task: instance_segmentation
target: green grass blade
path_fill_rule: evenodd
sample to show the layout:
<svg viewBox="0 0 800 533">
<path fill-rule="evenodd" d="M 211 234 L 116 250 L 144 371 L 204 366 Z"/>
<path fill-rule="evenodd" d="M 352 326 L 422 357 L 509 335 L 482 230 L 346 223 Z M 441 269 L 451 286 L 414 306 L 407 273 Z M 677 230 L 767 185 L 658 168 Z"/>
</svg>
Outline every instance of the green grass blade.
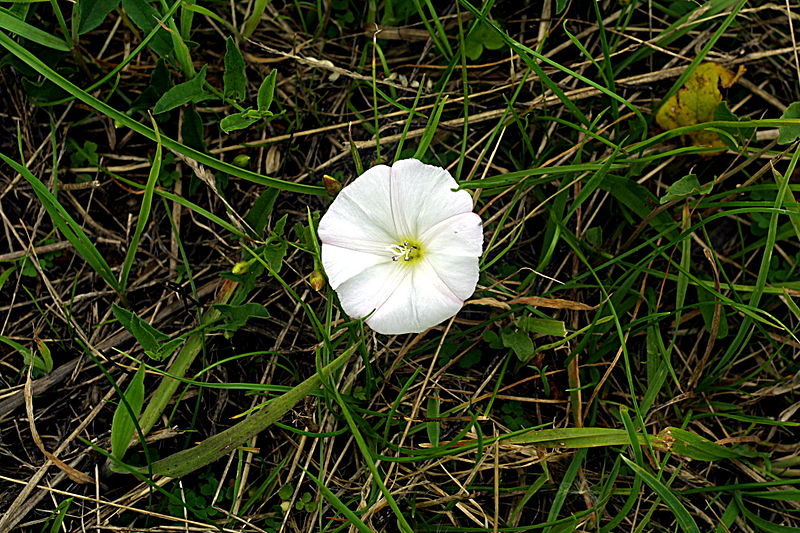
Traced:
<svg viewBox="0 0 800 533">
<path fill-rule="evenodd" d="M 257 27 L 264 12 L 271 1 L 272 0 L 256 0 L 250 13 L 244 24 L 241 35 L 244 40 L 249 39 Z"/>
<path fill-rule="evenodd" d="M 673 513 L 680 528 L 687 533 L 700 533 L 700 529 L 694 519 L 685 507 L 668 487 L 660 480 L 634 462 L 622 456 L 622 460 L 662 499 L 664 503 Z"/>
<path fill-rule="evenodd" d="M 358 345 L 353 345 L 320 371 L 272 401 L 265 407 L 255 412 L 239 423 L 205 440 L 196 446 L 179 452 L 151 464 L 152 473 L 172 477 L 181 477 L 211 463 L 229 453 L 237 447 L 264 430 L 290 410 L 300 401 L 321 386 L 323 377 L 327 377 L 349 360 Z"/>
<path fill-rule="evenodd" d="M 60 87 L 97 111 L 113 119 L 117 122 L 156 142 L 156 133 L 150 128 L 140 123 L 81 89 L 49 67 L 33 54 L 4 34 L 0 34 L 0 45 L 48 79 Z M 323 187 L 295 183 L 265 176 L 253 172 L 222 161 L 212 156 L 193 149 L 166 136 L 162 136 L 161 141 L 164 146 L 209 167 L 252 182 L 285 190 L 306 194 L 322 195 L 326 192 Z"/>
<path fill-rule="evenodd" d="M 328 502 L 332 506 L 349 520 L 352 526 L 363 533 L 373 533 L 373 530 L 362 521 L 355 512 L 350 509 L 329 489 L 323 483 L 323 482 L 304 468 L 303 469 L 306 475 L 316 484 L 323 496 Z"/>
<path fill-rule="evenodd" d="M 41 30 L 16 17 L 7 9 L 0 7 L 0 29 L 6 30 L 14 34 L 46 47 L 61 51 L 69 51 L 70 47 L 67 42 L 59 38 Z"/>
<path fill-rule="evenodd" d="M 26 168 L 0 153 L 0 158 L 8 164 L 28 182 L 39 200 L 45 208 L 50 216 L 54 225 L 74 247 L 77 252 L 108 284 L 111 288 L 120 293 L 120 287 L 111 268 L 80 226 L 60 204 L 55 196 L 49 191 L 47 187 Z"/>
<path fill-rule="evenodd" d="M 133 379 L 126 389 L 114 413 L 111 428 L 111 444 L 112 454 L 119 459 L 123 457 L 128 448 L 135 430 L 135 425 L 143 404 L 145 392 L 144 383 L 145 367 L 141 364 Z"/>
<path fill-rule="evenodd" d="M 581 448 L 573 457 L 568 467 L 562 477 L 559 486 L 548 513 L 547 522 L 551 523 L 556 521 L 569 493 L 572 492 L 572 488 L 574 481 L 586 458 L 587 450 Z M 554 525 L 543 528 L 543 533 L 555 533 Z"/>
<path fill-rule="evenodd" d="M 418 147 L 413 158 L 419 159 L 423 158 L 434 136 L 444 108 L 447 101 L 447 96 L 443 96 L 438 100 L 424 131 L 419 143 Z"/>
<path fill-rule="evenodd" d="M 157 139 L 156 151 L 146 183 L 135 230 L 130 242 L 124 259 L 119 281 L 120 291 L 124 294 L 127 289 L 129 274 L 135 259 L 141 237 L 149 220 L 155 186 L 158 180 L 162 159 L 162 146 L 160 142 L 160 134 L 154 119 L 153 124 Z"/>
</svg>

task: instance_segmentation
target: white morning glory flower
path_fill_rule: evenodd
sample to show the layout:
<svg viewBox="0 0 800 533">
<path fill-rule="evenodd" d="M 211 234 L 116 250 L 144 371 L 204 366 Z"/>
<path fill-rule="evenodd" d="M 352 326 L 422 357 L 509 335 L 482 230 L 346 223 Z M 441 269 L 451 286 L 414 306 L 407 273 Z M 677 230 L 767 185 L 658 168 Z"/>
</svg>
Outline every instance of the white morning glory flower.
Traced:
<svg viewBox="0 0 800 533">
<path fill-rule="evenodd" d="M 344 311 L 352 318 L 367 317 L 366 322 L 373 330 L 383 334 L 419 333 L 456 314 L 474 291 L 478 280 L 478 259 L 482 252 L 483 235 L 480 217 L 474 213 L 470 193 L 454 190 L 458 185 L 447 170 L 412 159 L 397 161 L 393 166 L 379 165 L 370 169 L 340 191 L 319 224 L 322 262 L 332 288 L 336 291 Z"/>
</svg>

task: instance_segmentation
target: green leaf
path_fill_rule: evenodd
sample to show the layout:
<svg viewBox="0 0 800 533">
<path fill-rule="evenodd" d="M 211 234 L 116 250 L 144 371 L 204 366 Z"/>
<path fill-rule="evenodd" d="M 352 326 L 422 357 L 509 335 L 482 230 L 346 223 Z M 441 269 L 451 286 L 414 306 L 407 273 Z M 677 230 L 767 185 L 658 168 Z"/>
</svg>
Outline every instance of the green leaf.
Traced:
<svg viewBox="0 0 800 533">
<path fill-rule="evenodd" d="M 183 117 L 183 122 L 181 130 L 183 138 L 183 142 L 188 146 L 198 151 L 205 152 L 207 148 L 205 141 L 205 130 L 202 118 L 194 107 L 189 107 L 184 110 Z"/>
<path fill-rule="evenodd" d="M 172 87 L 171 76 L 170 71 L 163 59 L 159 58 L 151 72 L 148 85 L 135 99 L 131 105 L 131 110 L 140 110 L 145 111 L 153 107 L 160 97 Z"/>
<path fill-rule="evenodd" d="M 704 185 L 700 184 L 695 174 L 688 174 L 677 181 L 668 187 L 666 192 L 660 199 L 660 203 L 664 204 L 671 201 L 698 195 L 705 195 L 710 193 L 713 187 L 713 183 L 709 183 Z"/>
<path fill-rule="evenodd" d="M 276 222 L 272 231 L 272 235 L 267 244 L 263 247 L 262 256 L 276 274 L 280 272 L 283 260 L 288 250 L 288 243 L 283 236 L 288 215 L 285 215 Z"/>
<path fill-rule="evenodd" d="M 768 533 L 800 533 L 800 528 L 776 524 L 762 518 L 758 515 L 748 509 L 745 505 L 740 492 L 736 491 L 734 494 L 737 506 L 743 513 L 749 522 L 756 526 L 761 531 Z"/>
<path fill-rule="evenodd" d="M 140 415 L 145 395 L 144 384 L 145 367 L 141 364 L 133 379 L 124 392 L 125 402 L 120 401 L 114 413 L 111 429 L 111 442 L 112 454 L 120 460 L 127 450 L 135 430 L 135 419 Z"/>
<path fill-rule="evenodd" d="M 77 31 L 78 35 L 84 34 L 98 27 L 112 11 L 119 6 L 121 0 L 79 0 L 76 4 L 73 15 L 77 20 Z"/>
<path fill-rule="evenodd" d="M 447 102 L 447 95 L 437 98 L 437 99 L 430 117 L 427 122 L 425 129 L 420 139 L 414 158 L 419 159 L 423 159 L 426 152 L 436 132 L 444 108 Z"/>
<path fill-rule="evenodd" d="M 257 96 L 257 104 L 258 110 L 263 112 L 268 111 L 273 101 L 276 82 L 277 70 L 273 69 L 270 73 L 262 82 L 259 88 Z"/>
<path fill-rule="evenodd" d="M 71 505 L 74 500 L 74 497 L 70 497 L 60 502 L 57 507 L 55 512 L 55 516 L 52 523 L 50 524 L 49 533 L 59 533 L 62 529 L 62 525 L 69 509 Z"/>
<path fill-rule="evenodd" d="M 9 346 L 21 354 L 26 365 L 27 364 L 31 364 L 34 356 L 31 350 L 17 342 L 8 338 L 4 336 L 0 335 L 0 342 L 7 344 Z"/>
<path fill-rule="evenodd" d="M 699 527 L 694 520 L 691 515 L 670 489 L 660 480 L 649 472 L 632 461 L 621 455 L 622 460 L 637 474 L 641 477 L 646 484 L 661 498 L 664 503 L 673 513 L 680 528 L 687 533 L 700 533 Z"/>
<path fill-rule="evenodd" d="M 30 184 L 39 200 L 45 208 L 52 220 L 54 225 L 74 247 L 78 253 L 115 291 L 119 292 L 119 287 L 111 268 L 82 229 L 62 206 L 48 188 L 26 168 L 1 153 L 0 158 L 8 164 Z"/>
<path fill-rule="evenodd" d="M 501 334 L 501 338 L 504 346 L 513 350 L 519 359 L 524 362 L 531 358 L 534 354 L 534 345 L 529 335 L 522 331 L 503 331 Z"/>
<path fill-rule="evenodd" d="M 441 433 L 441 422 L 434 420 L 426 423 L 426 429 L 429 441 L 433 447 L 438 447 L 439 445 Z M 434 419 L 440 417 L 440 399 L 435 396 L 428 397 L 427 404 L 426 417 Z"/>
<path fill-rule="evenodd" d="M 147 34 L 156 27 L 161 16 L 158 11 L 145 0 L 122 0 L 122 6 L 124 10 L 137 27 Z M 171 38 L 165 29 L 160 28 L 150 42 L 149 45 L 159 56 L 164 57 L 169 56 L 173 50 L 173 43 Z"/>
<path fill-rule="evenodd" d="M 800 125 L 786 125 L 779 128 L 778 144 L 788 144 L 800 138 Z M 783 119 L 796 119 L 800 118 L 800 102 L 794 102 L 787 107 L 780 118 Z"/>
<path fill-rule="evenodd" d="M 263 191 L 259 197 L 253 204 L 245 218 L 245 220 L 254 231 L 257 238 L 261 237 L 271 214 L 276 200 L 280 191 L 274 188 L 268 188 Z"/>
<path fill-rule="evenodd" d="M 465 50 L 465 54 L 474 61 L 479 59 L 485 49 L 494 50 L 501 49 L 505 44 L 503 37 L 489 24 L 482 21 L 478 23 L 478 25 L 467 37 L 464 42 Z"/>
<path fill-rule="evenodd" d="M 153 463 L 150 467 L 141 469 L 143 473 L 149 470 L 156 474 L 175 478 L 183 476 L 205 466 L 230 453 L 231 450 L 257 435 L 278 420 L 301 400 L 321 387 L 323 377 L 327 379 L 347 361 L 358 346 L 357 344 L 348 348 L 336 359 L 304 381 L 280 396 L 270 401 L 266 406 L 251 414 L 244 420 L 227 429 L 208 438 L 196 446 L 176 453 Z"/>
<path fill-rule="evenodd" d="M 527 317 L 521 317 L 517 322 L 517 326 L 524 331 L 530 333 L 549 335 L 561 337 L 565 337 L 567 333 L 564 322 L 559 320 L 535 318 L 526 316 Z"/>
<path fill-rule="evenodd" d="M 204 312 L 201 318 L 199 327 L 187 336 L 183 345 L 178 353 L 172 360 L 167 370 L 167 375 L 163 377 L 156 390 L 152 395 L 140 418 L 142 433 L 147 434 L 158 420 L 180 384 L 188 368 L 207 343 L 206 328 L 221 318 L 218 310 L 212 307 Z M 238 294 L 239 290 L 235 284 L 223 283 L 218 292 L 216 299 L 216 303 L 227 303 L 234 292 Z"/>
<path fill-rule="evenodd" d="M 708 461 L 714 461 L 722 459 L 737 458 L 748 454 L 745 448 L 739 448 L 733 449 L 722 446 L 696 434 L 680 428 L 671 427 L 662 431 L 659 436 L 672 452 L 695 460 Z"/>
<path fill-rule="evenodd" d="M 195 4 L 183 3 L 182 9 L 186 12 L 198 13 L 199 14 L 208 17 L 222 25 L 228 28 L 231 28 L 231 24 L 227 21 L 214 12 L 204 7 Z"/>
<path fill-rule="evenodd" d="M 653 210 L 656 206 L 656 197 L 646 188 L 632 180 L 608 173 L 599 188 L 610 193 L 620 203 L 632 211 L 643 220 L 649 220 L 651 226 L 657 231 L 662 231 L 672 238 L 678 236 L 677 226 L 668 213 L 662 212 L 653 217 Z"/>
<path fill-rule="evenodd" d="M 0 28 L 19 36 L 46 47 L 62 51 L 69 51 L 70 47 L 65 41 L 35 27 L 20 19 L 6 8 L 0 7 Z"/>
<path fill-rule="evenodd" d="M 154 190 L 159 176 L 162 160 L 162 145 L 160 142 L 160 133 L 154 119 L 151 117 L 156 135 L 158 140 L 154 157 L 146 184 L 134 233 L 130 241 L 123 263 L 119 280 L 120 289 L 124 294 L 127 289 L 129 275 L 138 249 L 140 240 L 149 220 Z"/>
<path fill-rule="evenodd" d="M 13 272 L 17 271 L 17 266 L 15 265 L 4 270 L 0 275 L 0 290 L 1 290 Z M 270 190 L 272 189 L 267 189 Z"/>
<path fill-rule="evenodd" d="M 218 328 L 226 331 L 235 331 L 246 324 L 249 319 L 254 318 L 269 318 L 270 314 L 262 304 L 252 302 L 240 305 L 218 304 L 213 305 L 221 314 L 223 317 L 223 323 Z"/>
<path fill-rule="evenodd" d="M 175 86 L 168 90 L 156 103 L 153 109 L 153 114 L 160 114 L 191 102 L 196 103 L 211 98 L 211 95 L 204 89 L 205 78 L 207 67 L 205 64 L 198 74 L 190 80 Z"/>
<path fill-rule="evenodd" d="M 44 373 L 48 374 L 52 371 L 54 366 L 52 357 L 51 352 L 49 348 L 45 342 L 40 339 L 36 339 L 36 343 L 41 357 L 37 357 L 33 360 L 37 363 L 36 358 L 42 363 L 40 368 Z"/>
<path fill-rule="evenodd" d="M 162 347 L 162 342 L 169 340 L 169 336 L 153 327 L 146 321 L 134 313 L 113 303 L 112 308 L 113 314 L 126 330 L 130 332 L 139 343 L 146 353 L 159 353 Z"/>
<path fill-rule="evenodd" d="M 729 149 L 733 150 L 737 150 L 755 135 L 755 128 L 734 128 L 719 126 L 718 129 L 729 135 L 720 134 L 719 136 Z M 724 121 L 737 122 L 748 119 L 741 118 L 734 114 L 729 108 L 726 101 L 722 101 L 717 107 L 714 112 L 713 121 Z"/>
<path fill-rule="evenodd" d="M 260 119 L 257 117 L 248 116 L 246 112 L 232 114 L 225 117 L 220 121 L 220 128 L 223 132 L 228 133 L 232 131 L 244 129 L 248 127 Z"/>
<path fill-rule="evenodd" d="M 244 58 L 236 43 L 233 38 L 229 36 L 226 41 L 226 53 L 224 57 L 224 64 L 223 85 L 224 83 L 223 95 L 237 100 L 245 99 L 246 94 L 246 83 L 247 83 Z"/>
<path fill-rule="evenodd" d="M 249 39 L 256 28 L 259 24 L 262 16 L 267 6 L 272 0 L 256 0 L 252 5 L 252 9 L 244 24 L 242 31 L 242 37 L 245 39 Z"/>
</svg>

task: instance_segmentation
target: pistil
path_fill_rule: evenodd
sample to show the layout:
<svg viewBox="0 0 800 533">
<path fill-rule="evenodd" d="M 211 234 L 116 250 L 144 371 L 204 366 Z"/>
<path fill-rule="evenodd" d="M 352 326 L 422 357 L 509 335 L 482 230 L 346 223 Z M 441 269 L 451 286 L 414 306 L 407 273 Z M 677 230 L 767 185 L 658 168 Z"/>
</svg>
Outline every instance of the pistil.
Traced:
<svg viewBox="0 0 800 533">
<path fill-rule="evenodd" d="M 411 261 L 417 257 L 419 253 L 419 248 L 405 239 L 402 243 L 389 245 L 387 249 L 391 254 L 392 260 L 396 262 L 401 260 L 405 262 Z"/>
</svg>

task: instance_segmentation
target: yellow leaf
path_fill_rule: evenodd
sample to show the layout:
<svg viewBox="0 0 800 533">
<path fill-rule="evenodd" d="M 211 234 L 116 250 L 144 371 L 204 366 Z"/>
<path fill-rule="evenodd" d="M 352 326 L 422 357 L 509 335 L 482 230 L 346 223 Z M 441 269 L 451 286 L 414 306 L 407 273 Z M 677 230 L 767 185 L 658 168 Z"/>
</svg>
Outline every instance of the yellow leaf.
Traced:
<svg viewBox="0 0 800 533">
<path fill-rule="evenodd" d="M 698 66 L 687 80 L 684 86 L 674 95 L 666 100 L 656 114 L 656 122 L 661 128 L 668 130 L 712 121 L 717 107 L 722 101 L 720 87 L 729 88 L 743 74 L 744 68 L 740 66 L 739 70 L 735 74 L 724 67 L 714 63 L 705 63 Z M 708 131 L 697 131 L 686 135 L 684 141 L 688 144 L 702 146 L 725 147 L 724 143 L 716 133 Z"/>
</svg>

